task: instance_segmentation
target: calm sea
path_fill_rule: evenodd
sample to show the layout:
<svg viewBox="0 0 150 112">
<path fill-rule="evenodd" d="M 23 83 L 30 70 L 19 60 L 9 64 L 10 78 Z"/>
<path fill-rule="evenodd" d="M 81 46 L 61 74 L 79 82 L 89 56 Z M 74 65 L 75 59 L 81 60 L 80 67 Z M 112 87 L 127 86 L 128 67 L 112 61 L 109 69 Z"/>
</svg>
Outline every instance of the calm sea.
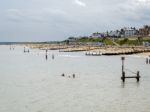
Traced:
<svg viewBox="0 0 150 112">
<path fill-rule="evenodd" d="M 145 58 L 137 56 L 126 56 L 125 63 L 125 67 L 131 71 L 126 71 L 126 75 L 135 75 L 131 72 L 135 72 L 138 70 L 140 71 L 141 78 L 139 83 L 136 82 L 136 79 L 127 79 L 125 83 L 123 84 L 120 78 L 121 76 L 121 56 L 107 56 L 89 57 L 84 55 L 84 52 L 76 53 L 66 53 L 55 51 L 48 51 L 48 60 L 45 59 L 45 51 L 36 49 L 30 49 L 30 53 L 23 53 L 23 46 L 17 46 L 14 50 L 10 50 L 10 46 L 0 46 L 0 112 L 150 112 L 150 64 L 148 65 L 145 64 Z M 72 74 L 77 75 L 73 80 Z M 60 76 L 64 72 L 65 77 Z M 52 59 L 52 55 L 54 55 L 54 59 Z"/>
</svg>

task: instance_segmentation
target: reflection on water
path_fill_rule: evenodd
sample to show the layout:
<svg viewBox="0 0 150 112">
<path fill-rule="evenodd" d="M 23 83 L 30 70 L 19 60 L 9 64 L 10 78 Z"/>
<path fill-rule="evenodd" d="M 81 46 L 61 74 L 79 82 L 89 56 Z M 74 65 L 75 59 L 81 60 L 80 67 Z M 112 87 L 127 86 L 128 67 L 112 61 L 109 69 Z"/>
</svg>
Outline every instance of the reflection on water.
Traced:
<svg viewBox="0 0 150 112">
<path fill-rule="evenodd" d="M 150 70 L 150 66 L 145 63 L 145 58 L 139 57 L 130 56 L 126 56 L 125 67 L 133 71 L 140 71 L 141 78 L 139 83 L 137 83 L 136 79 L 126 79 L 125 83 L 122 82 L 120 78 L 121 76 L 121 61 L 120 56 L 109 56 L 91 57 L 87 57 L 82 53 L 66 53 L 55 51 L 48 51 L 47 56 L 55 56 L 54 60 L 45 56 L 45 51 L 36 49 L 30 49 L 30 53 L 24 53 L 24 47 L 17 47 L 16 46 L 14 50 L 10 50 L 10 46 L 0 46 L 0 108 L 0 112 L 148 112 L 150 109 L 150 75 L 149 77 Z M 126 72 L 127 75 L 134 75 L 129 72 Z M 61 77 L 64 72 L 65 76 Z M 73 74 L 75 74 L 75 78 L 73 78 Z"/>
<path fill-rule="evenodd" d="M 121 82 L 121 87 L 124 88 L 130 86 L 132 83 L 135 87 L 139 87 L 140 86 L 140 82 L 135 82 L 129 83 L 125 82 Z"/>
</svg>

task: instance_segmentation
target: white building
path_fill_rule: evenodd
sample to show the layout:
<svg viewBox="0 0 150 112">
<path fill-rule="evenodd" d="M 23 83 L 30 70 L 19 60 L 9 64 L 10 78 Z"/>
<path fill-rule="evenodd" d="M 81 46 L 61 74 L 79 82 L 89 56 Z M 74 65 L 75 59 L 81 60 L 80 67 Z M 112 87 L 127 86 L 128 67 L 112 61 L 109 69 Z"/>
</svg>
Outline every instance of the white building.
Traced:
<svg viewBox="0 0 150 112">
<path fill-rule="evenodd" d="M 124 28 L 124 36 L 127 37 L 133 36 L 136 35 L 137 30 L 134 28 Z"/>
<path fill-rule="evenodd" d="M 107 34 L 110 36 L 113 37 L 119 37 L 120 35 L 120 31 L 116 30 L 117 31 L 111 31 Z"/>
</svg>

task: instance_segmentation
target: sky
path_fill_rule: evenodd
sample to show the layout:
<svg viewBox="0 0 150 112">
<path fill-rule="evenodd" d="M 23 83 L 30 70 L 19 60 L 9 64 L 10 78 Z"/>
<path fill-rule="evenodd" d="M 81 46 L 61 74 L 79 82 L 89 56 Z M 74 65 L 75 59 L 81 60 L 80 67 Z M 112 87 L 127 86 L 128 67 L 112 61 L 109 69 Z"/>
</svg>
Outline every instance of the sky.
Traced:
<svg viewBox="0 0 150 112">
<path fill-rule="evenodd" d="M 71 36 L 86 36 L 90 35 L 95 32 L 106 32 L 106 31 L 119 29 L 125 27 L 141 27 L 146 24 L 150 25 L 150 0 L 0 0 L 0 42 L 13 41 L 53 41 L 62 40 L 66 39 Z"/>
</svg>

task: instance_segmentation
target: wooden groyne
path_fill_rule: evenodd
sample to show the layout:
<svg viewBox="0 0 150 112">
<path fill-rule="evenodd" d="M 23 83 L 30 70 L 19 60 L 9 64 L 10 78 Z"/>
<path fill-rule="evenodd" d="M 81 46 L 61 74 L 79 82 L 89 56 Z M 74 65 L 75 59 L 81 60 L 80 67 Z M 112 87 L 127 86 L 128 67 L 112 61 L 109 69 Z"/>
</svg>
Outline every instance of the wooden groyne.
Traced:
<svg viewBox="0 0 150 112">
<path fill-rule="evenodd" d="M 144 50 L 141 49 L 137 50 L 125 50 L 115 51 L 107 52 L 103 52 L 102 55 L 128 55 L 140 53 L 146 52 L 150 52 L 150 49 Z"/>
<path fill-rule="evenodd" d="M 100 47 L 96 47 L 82 46 L 68 46 L 68 48 L 60 50 L 60 52 L 77 52 L 88 51 L 100 49 Z"/>
<path fill-rule="evenodd" d="M 135 54 L 139 53 L 150 52 L 150 48 L 146 48 L 140 47 L 142 48 L 138 47 L 130 48 L 125 47 L 127 48 L 123 48 L 119 47 L 121 48 L 117 47 L 119 48 L 106 48 L 94 51 L 86 52 L 85 55 L 90 56 L 94 56 L 109 55 L 128 55 Z"/>
<path fill-rule="evenodd" d="M 31 45 L 26 45 L 27 47 L 32 48 L 37 48 L 41 50 L 59 50 L 59 52 L 81 52 L 85 51 L 86 52 L 85 55 L 88 56 L 93 56 L 110 55 L 129 55 L 139 53 L 143 53 L 150 52 L 150 47 L 138 46 L 99 46 L 83 45 L 75 45 L 59 44 L 29 44 Z"/>
<path fill-rule="evenodd" d="M 87 51 L 84 49 L 65 49 L 63 50 L 58 51 L 60 52 L 78 52 Z"/>
<path fill-rule="evenodd" d="M 24 45 L 32 49 L 36 49 L 45 50 L 56 50 L 65 49 L 69 47 L 66 45 L 52 44 L 26 44 L 28 45 Z"/>
</svg>

